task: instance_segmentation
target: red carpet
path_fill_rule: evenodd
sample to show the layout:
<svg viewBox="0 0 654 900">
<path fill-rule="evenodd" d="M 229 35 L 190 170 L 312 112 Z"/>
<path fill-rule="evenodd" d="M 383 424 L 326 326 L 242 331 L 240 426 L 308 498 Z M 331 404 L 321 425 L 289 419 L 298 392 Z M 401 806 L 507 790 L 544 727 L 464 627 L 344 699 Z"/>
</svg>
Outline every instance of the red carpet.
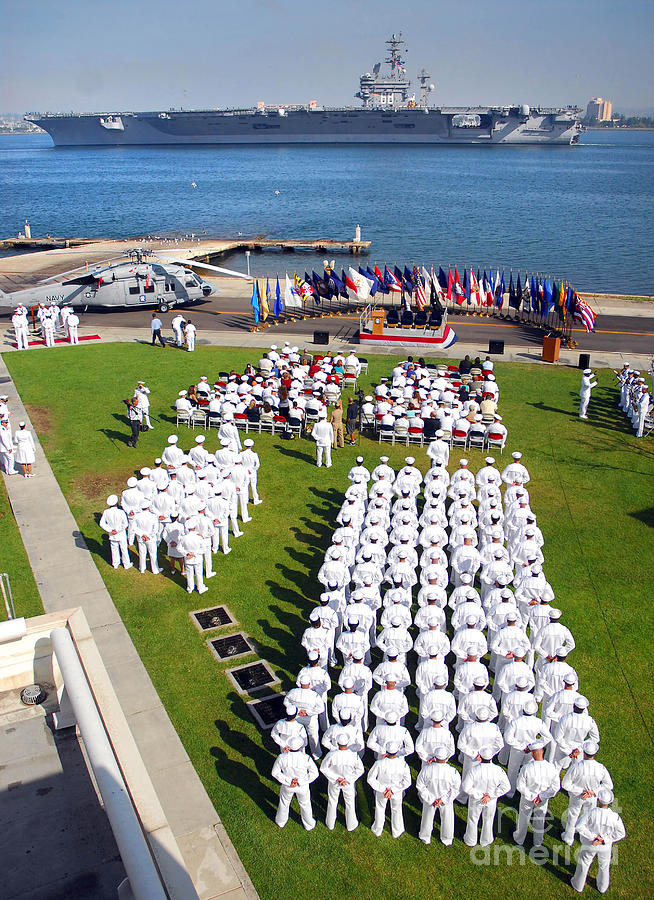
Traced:
<svg viewBox="0 0 654 900">
<path fill-rule="evenodd" d="M 97 334 L 92 335 L 87 335 L 79 336 L 79 342 L 94 340 L 99 340 L 102 338 Z M 28 341 L 28 347 L 45 346 L 45 342 L 42 338 L 37 340 L 32 340 Z M 67 344 L 70 342 L 65 338 L 55 338 L 55 344 Z M 12 346 L 17 349 L 17 344 L 13 341 Z"/>
</svg>

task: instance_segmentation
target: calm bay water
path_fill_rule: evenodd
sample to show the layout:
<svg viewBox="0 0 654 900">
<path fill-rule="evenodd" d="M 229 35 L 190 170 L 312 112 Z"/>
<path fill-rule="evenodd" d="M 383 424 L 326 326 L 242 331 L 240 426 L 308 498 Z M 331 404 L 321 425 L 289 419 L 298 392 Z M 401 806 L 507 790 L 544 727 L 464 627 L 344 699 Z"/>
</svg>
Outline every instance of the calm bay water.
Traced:
<svg viewBox="0 0 654 900">
<path fill-rule="evenodd" d="M 540 273 L 571 282 L 577 289 L 654 295 L 654 132 L 586 132 L 578 147 L 475 147 L 325 146 L 54 149 L 48 135 L 0 136 L 0 238 L 18 233 L 27 217 L 34 235 L 129 237 L 136 234 L 194 233 L 214 237 L 261 234 L 291 238 L 352 238 L 356 223 L 373 243 L 367 262 L 429 265 L 495 267 Z M 252 271 L 257 274 L 321 268 L 322 258 L 314 254 L 266 254 L 252 256 Z M 243 254 L 232 257 L 230 266 L 246 269 Z M 347 265 L 352 259 L 345 254 L 336 263 Z"/>
</svg>

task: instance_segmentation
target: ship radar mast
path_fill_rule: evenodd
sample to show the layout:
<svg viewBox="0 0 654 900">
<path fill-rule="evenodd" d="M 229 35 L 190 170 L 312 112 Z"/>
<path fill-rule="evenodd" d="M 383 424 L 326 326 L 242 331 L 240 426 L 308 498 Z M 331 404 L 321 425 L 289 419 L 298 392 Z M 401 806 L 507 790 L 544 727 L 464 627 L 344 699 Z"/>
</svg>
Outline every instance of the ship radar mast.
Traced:
<svg viewBox="0 0 654 900">
<path fill-rule="evenodd" d="M 381 63 L 375 64 L 372 73 L 367 72 L 360 77 L 360 90 L 355 96 L 362 100 L 364 108 L 380 107 L 385 108 L 398 108 L 407 105 L 407 100 L 415 106 L 415 100 L 409 98 L 410 81 L 406 76 L 406 63 L 403 58 L 407 52 L 405 43 L 400 32 L 399 35 L 394 34 L 385 42 L 388 48 L 387 57 L 384 61 L 391 71 L 385 73 L 381 71 Z"/>
<path fill-rule="evenodd" d="M 417 78 L 420 84 L 420 104 L 423 108 L 428 106 L 428 95 L 435 90 L 435 85 L 431 81 L 431 75 L 423 68 L 418 73 Z"/>
<path fill-rule="evenodd" d="M 385 62 L 391 66 L 391 78 L 398 80 L 403 79 L 405 72 L 405 64 L 401 57 L 401 53 L 405 53 L 409 52 L 406 48 L 402 51 L 399 48 L 405 44 L 400 31 L 399 36 L 393 33 L 390 39 L 385 42 L 388 48 L 388 56 Z"/>
</svg>

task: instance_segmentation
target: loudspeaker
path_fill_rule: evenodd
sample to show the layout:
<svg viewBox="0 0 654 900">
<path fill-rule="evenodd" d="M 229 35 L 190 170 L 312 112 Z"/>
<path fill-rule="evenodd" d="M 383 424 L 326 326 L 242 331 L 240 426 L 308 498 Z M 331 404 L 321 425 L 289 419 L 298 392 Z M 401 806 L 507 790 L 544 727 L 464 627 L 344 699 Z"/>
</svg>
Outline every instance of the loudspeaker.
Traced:
<svg viewBox="0 0 654 900">
<path fill-rule="evenodd" d="M 583 370 L 589 368 L 590 368 L 590 354 L 586 353 L 580 353 L 579 358 L 578 367 Z"/>
<path fill-rule="evenodd" d="M 314 331 L 313 336 L 313 344 L 326 345 L 329 343 L 329 331 Z"/>
<path fill-rule="evenodd" d="M 488 351 L 490 354 L 504 355 L 504 340 L 489 340 L 489 347 Z"/>
</svg>

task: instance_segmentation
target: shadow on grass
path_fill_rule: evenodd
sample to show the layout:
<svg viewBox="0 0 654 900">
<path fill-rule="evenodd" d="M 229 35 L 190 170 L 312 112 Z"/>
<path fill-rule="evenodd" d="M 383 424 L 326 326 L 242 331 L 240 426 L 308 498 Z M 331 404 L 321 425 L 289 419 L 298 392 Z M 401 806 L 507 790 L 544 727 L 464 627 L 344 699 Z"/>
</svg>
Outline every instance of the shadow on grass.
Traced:
<svg viewBox="0 0 654 900">
<path fill-rule="evenodd" d="M 633 518 L 634 518 L 640 521 L 650 527 L 654 527 L 654 507 L 649 507 L 649 508 L 636 512 L 628 514 Z"/>
<path fill-rule="evenodd" d="M 278 793 L 270 788 L 272 765 L 277 754 L 263 745 L 255 742 L 242 732 L 234 730 L 224 721 L 215 719 L 215 725 L 223 743 L 235 751 L 238 757 L 248 760 L 248 765 L 230 757 L 221 746 L 212 747 L 210 751 L 218 777 L 228 782 L 251 798 L 269 820 L 274 821 L 278 803 Z M 243 720 L 251 722 L 243 700 L 231 694 L 229 698 L 233 715 Z M 294 809 L 290 815 L 296 823 L 301 821 L 298 813 Z"/>
<path fill-rule="evenodd" d="M 287 447 L 283 447 L 280 445 L 275 445 L 275 447 L 282 455 L 294 458 L 313 464 L 315 464 L 315 459 L 311 454 L 307 453 Z"/>
<path fill-rule="evenodd" d="M 613 433 L 629 434 L 630 430 L 622 420 L 616 418 L 613 406 L 611 404 L 605 416 L 600 416 L 595 405 L 588 408 L 588 421 L 591 425 Z M 543 412 L 550 412 L 559 414 L 574 419 L 579 419 L 578 409 L 563 409 L 559 407 L 553 407 L 546 404 L 542 401 L 536 402 L 528 402 L 528 405 Z M 578 397 L 576 397 L 576 402 L 578 406 Z"/>
<path fill-rule="evenodd" d="M 271 645 L 264 644 L 261 640 L 257 640 L 257 649 L 262 656 L 276 667 L 281 675 L 287 672 L 296 672 L 305 664 L 304 653 L 296 634 L 288 632 L 271 624 L 268 620 L 260 619 L 256 621 L 263 633 L 270 639 Z M 289 682 L 281 684 L 283 689 L 287 690 L 294 686 L 294 676 L 291 676 Z"/>
<path fill-rule="evenodd" d="M 105 437 L 112 441 L 121 443 L 127 445 L 129 440 L 131 439 L 131 433 L 127 434 L 123 432 L 119 432 L 111 429 L 101 428 L 100 431 Z"/>
<path fill-rule="evenodd" d="M 307 572 L 290 569 L 282 563 L 277 563 L 276 567 L 279 571 L 281 576 L 288 581 L 296 585 L 299 591 L 306 596 L 311 596 L 315 591 L 315 579 Z"/>
<path fill-rule="evenodd" d="M 300 521 L 304 526 L 304 528 L 294 527 L 291 531 L 299 543 L 307 544 L 317 549 L 326 550 L 330 545 L 334 529 L 329 523 L 313 521 L 305 517 L 301 517 Z"/>
<path fill-rule="evenodd" d="M 341 509 L 340 508 L 343 502 L 343 492 L 333 488 L 321 490 L 315 487 L 309 488 L 309 492 L 319 499 L 322 499 L 328 503 L 333 507 Z"/>
</svg>

